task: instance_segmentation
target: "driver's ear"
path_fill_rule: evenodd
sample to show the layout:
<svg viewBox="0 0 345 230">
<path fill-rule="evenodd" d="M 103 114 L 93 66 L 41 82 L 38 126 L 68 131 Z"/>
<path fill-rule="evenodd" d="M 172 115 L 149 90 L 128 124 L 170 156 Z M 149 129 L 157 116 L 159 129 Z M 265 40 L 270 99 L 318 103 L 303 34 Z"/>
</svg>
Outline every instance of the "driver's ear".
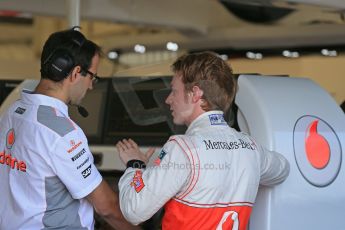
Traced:
<svg viewBox="0 0 345 230">
<path fill-rule="evenodd" d="M 197 86 L 193 86 L 192 91 L 193 96 L 192 99 L 193 102 L 196 102 L 202 99 L 203 94 L 203 90 L 201 89 Z"/>
</svg>

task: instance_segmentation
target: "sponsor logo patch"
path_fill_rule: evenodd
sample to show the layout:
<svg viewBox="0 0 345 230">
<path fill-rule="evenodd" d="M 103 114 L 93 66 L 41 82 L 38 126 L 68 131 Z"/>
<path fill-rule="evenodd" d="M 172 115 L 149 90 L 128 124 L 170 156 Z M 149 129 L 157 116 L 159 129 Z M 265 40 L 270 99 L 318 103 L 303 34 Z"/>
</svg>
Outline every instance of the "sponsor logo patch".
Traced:
<svg viewBox="0 0 345 230">
<path fill-rule="evenodd" d="M 91 173 L 91 165 L 89 165 L 86 169 L 81 172 L 82 176 L 85 178 L 87 178 Z"/>
<path fill-rule="evenodd" d="M 74 161 L 81 157 L 86 151 L 84 148 L 74 156 L 70 159 L 73 161 Z"/>
<path fill-rule="evenodd" d="M 209 118 L 211 125 L 225 125 L 227 124 L 222 114 L 211 114 L 210 113 Z"/>
<path fill-rule="evenodd" d="M 66 151 L 69 153 L 71 153 L 72 152 L 79 147 L 82 143 L 81 141 L 76 144 L 72 145 L 73 146 L 71 148 Z M 72 144 L 72 140 L 71 143 Z M 73 142 L 74 144 L 74 141 Z"/>
<path fill-rule="evenodd" d="M 167 153 L 162 149 L 158 157 L 154 160 L 154 164 L 157 166 L 159 166 L 162 160 Z"/>
<path fill-rule="evenodd" d="M 138 194 L 145 186 L 145 185 L 142 178 L 142 172 L 141 170 L 137 170 L 134 175 L 133 180 L 130 185 L 133 187 L 134 187 L 135 190 Z"/>
<path fill-rule="evenodd" d="M 25 109 L 20 107 L 16 107 L 18 108 L 15 110 L 15 113 L 22 114 L 27 110 Z"/>
<path fill-rule="evenodd" d="M 6 135 L 6 146 L 8 153 L 6 153 L 5 149 L 1 152 L 0 153 L 0 164 L 6 165 L 12 169 L 16 169 L 19 171 L 26 172 L 27 168 L 25 161 L 20 160 L 11 155 L 12 154 L 12 150 L 11 150 L 15 141 L 15 134 L 14 129 L 9 129 Z"/>
<path fill-rule="evenodd" d="M 78 166 L 77 165 L 77 170 L 78 170 L 83 166 L 89 161 L 89 157 L 86 157 L 88 158 L 84 161 Z"/>
<path fill-rule="evenodd" d="M 7 149 L 11 149 L 15 141 L 15 134 L 14 129 L 9 129 L 11 130 L 8 130 L 6 137 L 6 145 Z"/>
<path fill-rule="evenodd" d="M 240 139 L 237 140 L 239 141 L 225 141 L 227 140 L 222 141 L 204 140 L 203 141 L 205 145 L 205 149 L 207 150 L 212 149 L 221 149 L 236 150 L 241 148 L 242 149 L 246 149 L 253 150 L 257 149 L 257 148 L 254 142 L 250 142 Z"/>
</svg>

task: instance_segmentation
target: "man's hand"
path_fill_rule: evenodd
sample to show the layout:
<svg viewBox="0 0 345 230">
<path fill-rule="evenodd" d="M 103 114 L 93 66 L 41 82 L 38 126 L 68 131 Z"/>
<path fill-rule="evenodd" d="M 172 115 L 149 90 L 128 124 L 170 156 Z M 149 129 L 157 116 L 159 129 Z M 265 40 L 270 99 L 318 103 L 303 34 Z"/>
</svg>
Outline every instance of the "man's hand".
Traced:
<svg viewBox="0 0 345 230">
<path fill-rule="evenodd" d="M 140 230 L 140 227 L 131 225 L 130 223 L 126 221 L 120 209 L 119 200 L 118 194 L 111 189 L 107 182 L 103 180 L 100 185 L 89 194 L 86 198 L 93 206 L 98 215 L 100 216 L 109 224 L 115 229 L 128 230 Z"/>
<path fill-rule="evenodd" d="M 124 140 L 117 142 L 116 147 L 119 153 L 119 155 L 124 164 L 126 165 L 128 161 L 133 160 L 140 160 L 147 164 L 150 158 L 154 152 L 156 148 L 149 148 L 147 152 L 146 153 L 142 153 L 139 148 L 137 144 L 131 139 L 125 140 L 127 139 L 122 139 Z"/>
</svg>

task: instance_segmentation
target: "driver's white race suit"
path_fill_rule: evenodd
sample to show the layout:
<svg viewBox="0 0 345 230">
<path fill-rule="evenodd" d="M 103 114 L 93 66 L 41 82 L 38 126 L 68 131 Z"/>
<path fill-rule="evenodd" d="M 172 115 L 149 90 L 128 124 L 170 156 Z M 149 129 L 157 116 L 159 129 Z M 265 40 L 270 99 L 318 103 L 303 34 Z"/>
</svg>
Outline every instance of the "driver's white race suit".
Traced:
<svg viewBox="0 0 345 230">
<path fill-rule="evenodd" d="M 120 195 L 120 207 L 126 219 L 135 225 L 148 219 L 156 213 L 162 206 L 166 207 L 162 225 L 162 229 L 238 229 L 242 230 L 246 229 L 252 208 L 255 200 L 259 185 L 272 185 L 282 182 L 289 174 L 289 164 L 283 156 L 275 152 L 269 151 L 262 147 L 249 136 L 239 132 L 228 126 L 223 117 L 223 113 L 219 111 L 209 111 L 196 118 L 188 128 L 185 135 L 171 136 L 168 142 L 163 147 L 153 166 L 146 169 L 127 168 L 119 183 Z"/>
</svg>

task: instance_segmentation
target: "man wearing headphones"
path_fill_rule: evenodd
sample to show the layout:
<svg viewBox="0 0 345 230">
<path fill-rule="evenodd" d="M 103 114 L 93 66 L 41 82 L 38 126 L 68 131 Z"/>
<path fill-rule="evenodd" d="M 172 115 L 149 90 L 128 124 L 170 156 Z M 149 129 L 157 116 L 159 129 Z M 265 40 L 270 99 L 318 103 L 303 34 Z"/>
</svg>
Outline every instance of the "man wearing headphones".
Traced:
<svg viewBox="0 0 345 230">
<path fill-rule="evenodd" d="M 119 209 L 118 197 L 104 180 L 93 163 L 93 157 L 88 146 L 88 142 L 85 135 L 78 125 L 70 119 L 68 112 L 68 104 L 78 106 L 88 90 L 93 89 L 93 84 L 98 78 L 96 74 L 98 67 L 101 50 L 99 46 L 87 39 L 77 30 L 72 29 L 53 33 L 46 42 L 43 48 L 41 59 L 41 79 L 34 92 L 23 90 L 20 100 L 16 101 L 3 115 L 0 119 L 0 192 L 1 196 L 0 215 L 0 229 L 6 230 L 31 229 L 94 229 L 94 222 L 93 209 L 112 226 L 117 229 L 136 229 L 125 221 Z"/>
</svg>

